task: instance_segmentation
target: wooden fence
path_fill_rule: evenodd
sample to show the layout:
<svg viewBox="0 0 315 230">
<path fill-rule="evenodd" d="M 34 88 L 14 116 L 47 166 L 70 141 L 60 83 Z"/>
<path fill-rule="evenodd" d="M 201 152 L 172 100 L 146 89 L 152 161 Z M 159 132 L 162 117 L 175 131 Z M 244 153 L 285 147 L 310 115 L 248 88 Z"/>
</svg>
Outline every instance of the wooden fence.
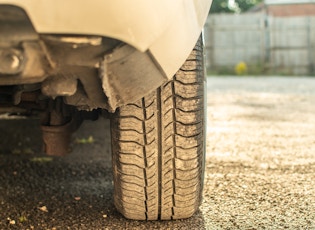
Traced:
<svg viewBox="0 0 315 230">
<path fill-rule="evenodd" d="M 209 16 L 205 29 L 205 36 L 207 56 L 207 66 L 209 70 L 213 70 L 225 68 L 232 68 L 239 62 L 244 61 L 249 66 L 253 68 L 260 68 L 261 72 L 278 73 L 282 73 L 298 75 L 312 75 L 315 71 L 315 17 L 293 17 L 279 18 L 267 16 L 264 14 L 243 14 L 239 15 L 223 14 L 215 14 Z"/>
</svg>

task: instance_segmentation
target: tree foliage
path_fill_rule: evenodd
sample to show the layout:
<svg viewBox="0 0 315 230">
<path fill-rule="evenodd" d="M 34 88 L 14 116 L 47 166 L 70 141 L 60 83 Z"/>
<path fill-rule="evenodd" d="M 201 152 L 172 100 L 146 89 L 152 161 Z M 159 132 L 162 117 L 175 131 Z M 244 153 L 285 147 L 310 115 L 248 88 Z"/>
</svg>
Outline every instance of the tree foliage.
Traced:
<svg viewBox="0 0 315 230">
<path fill-rule="evenodd" d="M 229 6 L 228 2 L 230 1 L 228 0 L 213 0 L 212 3 L 210 11 L 210 13 L 232 13 L 233 11 Z"/>
<path fill-rule="evenodd" d="M 239 9 L 240 9 L 240 12 L 245 12 L 254 6 L 262 2 L 262 0 L 235 0 L 236 4 L 237 4 Z"/>
<path fill-rule="evenodd" d="M 252 7 L 262 2 L 264 0 L 234 0 L 235 3 L 234 4 L 230 4 L 234 2 L 233 1 L 225 0 L 213 0 L 212 5 L 210 11 L 210 13 L 238 13 L 245 12 L 248 10 Z"/>
</svg>

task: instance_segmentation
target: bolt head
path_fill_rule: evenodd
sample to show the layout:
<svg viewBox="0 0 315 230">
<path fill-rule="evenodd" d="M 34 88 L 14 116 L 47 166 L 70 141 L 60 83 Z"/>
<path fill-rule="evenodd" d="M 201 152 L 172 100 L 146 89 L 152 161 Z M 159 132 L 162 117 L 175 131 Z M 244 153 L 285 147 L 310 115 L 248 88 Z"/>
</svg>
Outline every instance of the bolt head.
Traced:
<svg viewBox="0 0 315 230">
<path fill-rule="evenodd" d="M 22 51 L 17 49 L 9 48 L 5 48 L 7 49 L 0 49 L 0 74 L 7 75 L 14 75 L 19 73 L 23 70 L 24 56 Z"/>
</svg>

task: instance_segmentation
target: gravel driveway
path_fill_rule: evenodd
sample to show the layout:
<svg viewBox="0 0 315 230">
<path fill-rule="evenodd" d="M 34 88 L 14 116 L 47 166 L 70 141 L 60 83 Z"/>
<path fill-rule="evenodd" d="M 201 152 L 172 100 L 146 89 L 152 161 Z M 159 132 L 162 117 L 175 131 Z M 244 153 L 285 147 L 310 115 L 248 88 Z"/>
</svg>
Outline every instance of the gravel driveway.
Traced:
<svg viewBox="0 0 315 230">
<path fill-rule="evenodd" d="M 100 120 L 96 122 L 86 122 L 74 136 L 72 145 L 73 153 L 63 158 L 44 158 L 41 154 L 40 132 L 35 119 L 25 120 L 0 120 L 0 229 L 315 229 L 315 78 L 273 77 L 260 78 L 210 77 L 208 83 L 207 161 L 204 194 L 204 201 L 198 213 L 188 220 L 168 221 L 158 222 L 128 221 L 118 214 L 113 206 L 109 134 L 108 129 L 109 125 L 107 120 Z"/>
<path fill-rule="evenodd" d="M 207 228 L 238 229 L 315 229 L 315 78 L 286 78 L 282 77 L 258 78 L 239 78 L 227 77 L 225 78 L 210 78 L 208 82 L 208 108 L 207 177 L 205 189 L 205 203 L 202 207 Z"/>
</svg>

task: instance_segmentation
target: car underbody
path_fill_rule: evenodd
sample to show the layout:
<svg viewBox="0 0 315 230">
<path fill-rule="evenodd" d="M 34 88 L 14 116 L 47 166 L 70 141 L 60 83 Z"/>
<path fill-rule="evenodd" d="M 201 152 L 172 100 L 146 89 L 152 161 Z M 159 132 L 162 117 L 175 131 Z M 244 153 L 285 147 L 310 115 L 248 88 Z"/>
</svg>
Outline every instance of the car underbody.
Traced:
<svg viewBox="0 0 315 230">
<path fill-rule="evenodd" d="M 127 44 L 111 38 L 96 36 L 70 35 L 41 35 L 37 34 L 24 11 L 19 8 L 11 6 L 1 6 L 0 11 L 0 30 L 5 32 L 0 38 L 0 113 L 27 114 L 41 113 L 44 118 L 41 123 L 43 127 L 43 137 L 46 147 L 44 151 L 48 154 L 57 155 L 64 154 L 67 150 L 66 140 L 69 140 L 71 130 L 75 130 L 72 123 L 73 118 L 78 119 L 94 118 L 100 114 L 105 114 L 101 110 L 113 112 L 120 106 L 136 100 L 144 96 L 153 89 L 160 85 L 168 79 L 149 52 L 141 52 Z M 52 132 L 64 133 L 59 138 L 51 137 Z M 58 149 L 49 146 L 60 146 Z M 50 117 L 48 122 L 46 117 Z M 56 98 L 58 103 L 54 102 Z"/>
<path fill-rule="evenodd" d="M 68 153 L 72 134 L 84 120 L 95 120 L 102 116 L 110 118 L 114 190 L 114 200 L 117 210 L 127 218 L 139 220 L 166 220 L 188 218 L 198 210 L 202 197 L 205 151 L 205 81 L 203 43 L 201 32 L 211 4 L 211 0 L 154 1 L 136 0 L 137 5 L 133 1 L 121 0 L 112 2 L 99 0 L 91 2 L 83 0 L 70 1 L 56 0 L 52 1 L 30 0 L 0 0 L 0 114 L 35 116 L 39 117 L 43 140 L 43 150 L 47 155 L 61 156 Z"/>
</svg>

